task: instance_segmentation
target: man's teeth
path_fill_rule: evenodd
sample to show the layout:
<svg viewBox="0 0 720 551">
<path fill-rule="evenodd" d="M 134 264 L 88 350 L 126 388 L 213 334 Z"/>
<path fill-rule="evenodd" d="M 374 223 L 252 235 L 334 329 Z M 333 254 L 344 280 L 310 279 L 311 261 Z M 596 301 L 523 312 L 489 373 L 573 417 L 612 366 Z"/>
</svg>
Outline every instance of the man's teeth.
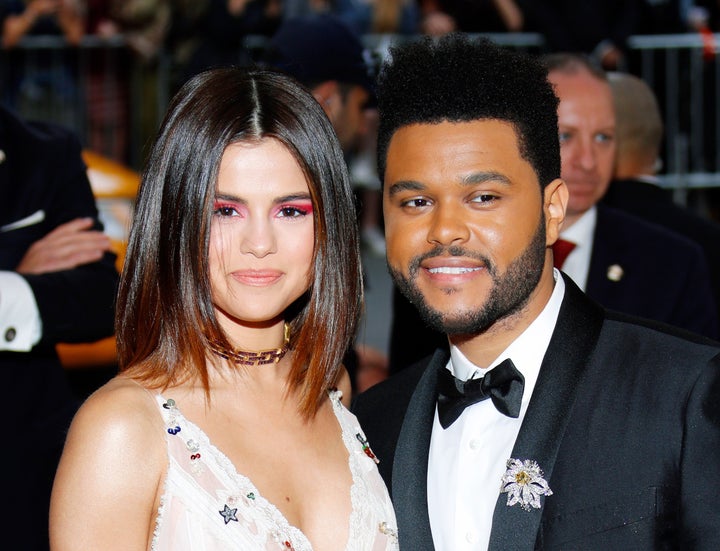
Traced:
<svg viewBox="0 0 720 551">
<path fill-rule="evenodd" d="M 477 267 L 473 268 L 463 267 L 439 267 L 435 268 L 430 268 L 428 271 L 433 274 L 444 274 L 457 275 L 471 272 L 480 270 L 481 268 Z"/>
</svg>

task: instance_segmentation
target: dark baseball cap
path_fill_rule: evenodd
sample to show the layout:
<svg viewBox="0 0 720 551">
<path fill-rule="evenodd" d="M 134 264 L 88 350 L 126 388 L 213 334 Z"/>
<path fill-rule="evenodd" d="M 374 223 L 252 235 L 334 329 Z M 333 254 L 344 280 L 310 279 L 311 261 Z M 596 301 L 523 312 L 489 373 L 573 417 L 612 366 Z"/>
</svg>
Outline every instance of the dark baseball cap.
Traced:
<svg viewBox="0 0 720 551">
<path fill-rule="evenodd" d="M 305 85 L 311 85 L 330 80 L 362 86 L 374 97 L 374 65 L 372 57 L 364 47 L 358 36 L 338 17 L 326 14 L 288 18 L 273 36 L 263 60 L 265 64 L 280 70 L 292 76 Z"/>
</svg>

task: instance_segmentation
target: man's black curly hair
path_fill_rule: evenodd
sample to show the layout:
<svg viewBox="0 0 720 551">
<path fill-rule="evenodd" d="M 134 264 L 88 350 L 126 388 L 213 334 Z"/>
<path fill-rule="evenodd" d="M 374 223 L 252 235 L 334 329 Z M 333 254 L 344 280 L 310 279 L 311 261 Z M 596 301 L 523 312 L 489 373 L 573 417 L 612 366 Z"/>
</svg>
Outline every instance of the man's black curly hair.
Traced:
<svg viewBox="0 0 720 551">
<path fill-rule="evenodd" d="M 557 112 L 558 100 L 547 80 L 547 71 L 541 62 L 532 56 L 497 45 L 484 38 L 474 39 L 460 33 L 452 33 L 438 39 L 427 37 L 393 47 L 379 75 L 377 91 L 380 120 L 378 135 L 378 166 L 381 179 L 384 175 L 388 146 L 393 135 L 399 128 L 416 123 L 431 124 L 443 122 L 466 122 L 489 119 L 498 119 L 513 124 L 518 136 L 520 153 L 533 167 L 542 188 L 560 176 L 560 153 L 558 135 Z"/>
</svg>

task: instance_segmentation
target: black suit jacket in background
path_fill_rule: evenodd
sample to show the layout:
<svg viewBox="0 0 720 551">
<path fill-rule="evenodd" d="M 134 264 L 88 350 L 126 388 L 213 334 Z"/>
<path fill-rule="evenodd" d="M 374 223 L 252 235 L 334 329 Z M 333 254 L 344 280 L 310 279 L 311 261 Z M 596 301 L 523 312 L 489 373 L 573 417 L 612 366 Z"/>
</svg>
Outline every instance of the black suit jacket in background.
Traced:
<svg viewBox="0 0 720 551">
<path fill-rule="evenodd" d="M 702 250 L 698 244 L 676 233 L 621 211 L 599 204 L 597 208 L 597 217 L 587 283 L 585 293 L 606 308 L 676 326 L 714 339 L 718 338 L 718 321 L 709 269 Z M 617 266 L 623 274 L 618 280 L 608 274 L 618 273 Z"/>
<path fill-rule="evenodd" d="M 678 233 L 697 243 L 703 250 L 710 271 L 712 288 L 717 308 L 718 315 L 720 318 L 720 222 L 698 215 L 691 210 L 674 202 L 671 191 L 645 181 L 637 180 L 620 180 L 612 182 L 602 201 L 609 206 L 629 213 Z"/>
<path fill-rule="evenodd" d="M 675 549 L 720 550 L 720 479 L 713 474 L 720 470 L 720 344 L 686 332 L 607 312 L 588 298 L 566 277 L 566 293 L 531 401 L 512 452 L 512 458 L 536 460 L 544 472 L 554 495 L 542 498 L 542 508 L 528 512 L 517 506 L 508 507 L 499 486 L 485 489 L 498 494 L 489 548 L 496 551 L 544 549 L 633 551 Z M 390 488 L 398 522 L 401 549 L 433 550 L 427 507 L 427 461 L 436 400 L 436 370 L 444 368 L 449 355 L 442 351 L 377 385 L 355 398 L 353 408 L 379 461 L 380 472 Z"/>
<path fill-rule="evenodd" d="M 55 351 L 56 342 L 92 341 L 113 334 L 114 300 L 118 278 L 114 255 L 107 253 L 102 260 L 73 269 L 46 274 L 24 276 L 33 290 L 43 324 L 42 341 L 28 353 L 0 352 L 0 372 L 3 396 L 1 414 L 6 424 L 5 437 L 10 447 L 3 456 L 3 489 L 8 505 L 2 517 L 3 549 L 48 550 L 47 517 L 50 489 L 68 425 L 78 405 Z M 98 214 L 77 137 L 61 127 L 40 123 L 27 124 L 5 108 L 0 108 L 0 149 L 4 154 L 0 167 L 0 227 L 8 226 L 43 211 L 45 220 L 15 229 L 0 231 L 0 269 L 13 271 L 31 244 L 59 225 L 78 217 L 97 218 Z"/>
</svg>

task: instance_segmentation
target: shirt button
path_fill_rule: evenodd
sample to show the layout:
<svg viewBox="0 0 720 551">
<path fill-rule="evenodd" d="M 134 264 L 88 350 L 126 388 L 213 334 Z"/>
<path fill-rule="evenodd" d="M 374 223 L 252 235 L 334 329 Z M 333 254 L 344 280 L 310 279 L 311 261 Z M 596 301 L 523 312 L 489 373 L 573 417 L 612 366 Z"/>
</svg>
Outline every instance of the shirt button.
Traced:
<svg viewBox="0 0 720 551">
<path fill-rule="evenodd" d="M 477 532 L 473 531 L 467 531 L 465 535 L 467 542 L 472 544 L 477 543 L 478 539 L 478 535 Z"/>
<path fill-rule="evenodd" d="M 469 441 L 469 448 L 474 451 L 479 449 L 480 447 L 480 443 L 477 439 L 473 439 Z"/>
<path fill-rule="evenodd" d="M 14 340 L 16 336 L 17 333 L 15 327 L 11 327 L 6 330 L 4 337 L 6 342 L 10 342 Z"/>
</svg>

